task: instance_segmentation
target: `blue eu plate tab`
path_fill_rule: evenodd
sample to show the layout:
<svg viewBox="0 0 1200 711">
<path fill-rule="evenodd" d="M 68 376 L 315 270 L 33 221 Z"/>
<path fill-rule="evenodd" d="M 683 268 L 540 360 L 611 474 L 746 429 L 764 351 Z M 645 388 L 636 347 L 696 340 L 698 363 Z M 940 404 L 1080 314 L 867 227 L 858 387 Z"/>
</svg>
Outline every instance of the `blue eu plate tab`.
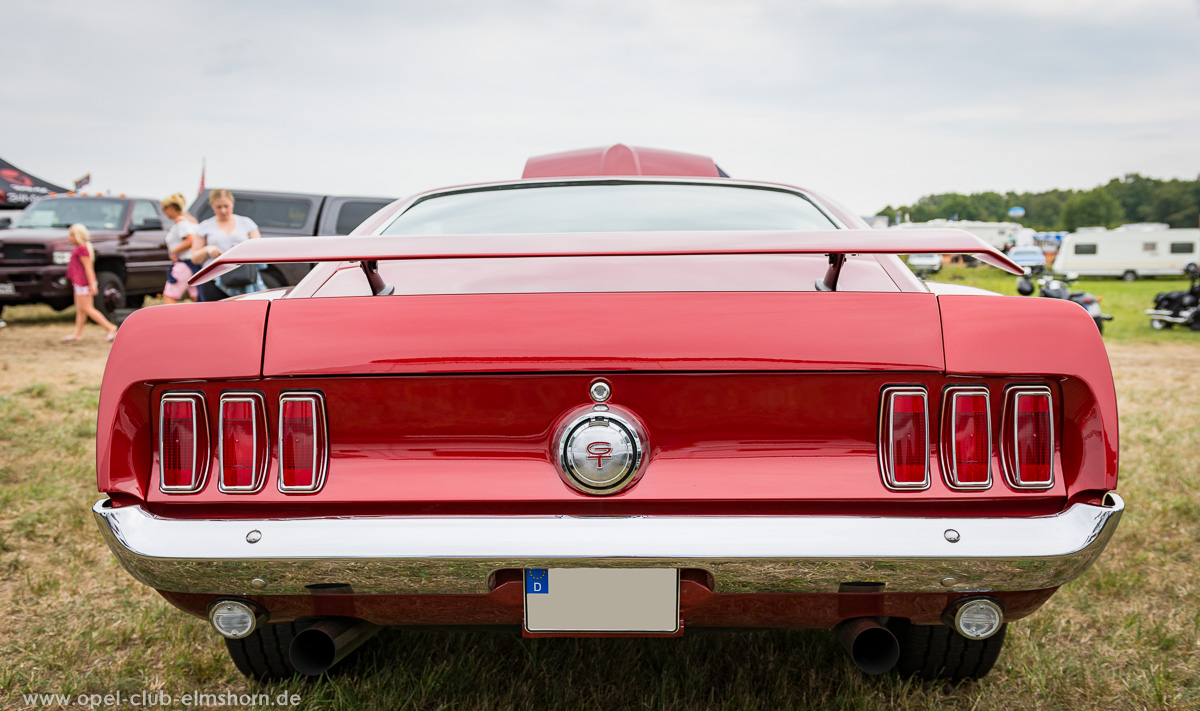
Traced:
<svg viewBox="0 0 1200 711">
<path fill-rule="evenodd" d="M 548 594 L 548 569 L 525 569 L 525 590 L 526 594 Z"/>
</svg>

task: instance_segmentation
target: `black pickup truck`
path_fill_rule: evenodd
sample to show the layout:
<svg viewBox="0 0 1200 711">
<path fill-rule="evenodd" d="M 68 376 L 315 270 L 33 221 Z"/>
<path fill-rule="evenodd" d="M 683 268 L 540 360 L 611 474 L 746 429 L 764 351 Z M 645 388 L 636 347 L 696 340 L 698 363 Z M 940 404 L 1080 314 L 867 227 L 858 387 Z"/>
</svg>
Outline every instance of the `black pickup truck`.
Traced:
<svg viewBox="0 0 1200 711">
<path fill-rule="evenodd" d="M 42 198 L 25 209 L 16 227 L 0 231 L 0 316 L 5 305 L 45 303 L 59 311 L 73 304 L 72 289 L 65 276 L 71 248 L 66 232 L 70 224 L 81 223 L 88 227 L 96 253 L 96 272 L 99 292 L 95 299 L 98 309 L 111 318 L 118 309 L 140 307 L 147 295 L 160 294 L 170 265 L 164 239 L 169 224 L 155 199 L 129 197 L 62 195 Z M 263 237 L 347 234 L 374 211 L 392 201 L 385 198 L 336 197 L 235 190 L 235 211 L 258 222 Z M 269 288 L 294 284 L 308 271 L 310 265 L 289 265 L 264 271 L 263 277 Z M 212 215 L 205 191 L 192 206 L 193 213 L 200 221 Z"/>
</svg>

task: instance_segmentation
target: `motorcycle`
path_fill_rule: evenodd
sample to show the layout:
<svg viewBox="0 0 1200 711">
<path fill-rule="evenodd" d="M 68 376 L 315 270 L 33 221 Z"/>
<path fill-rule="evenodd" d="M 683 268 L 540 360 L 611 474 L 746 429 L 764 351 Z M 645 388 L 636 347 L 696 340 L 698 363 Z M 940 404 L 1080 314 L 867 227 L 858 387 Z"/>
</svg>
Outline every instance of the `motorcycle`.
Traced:
<svg viewBox="0 0 1200 711">
<path fill-rule="evenodd" d="M 1156 294 L 1154 308 L 1144 312 L 1151 317 L 1151 326 L 1156 330 L 1166 330 L 1177 324 L 1188 326 L 1191 330 L 1200 331 L 1200 271 L 1190 264 L 1186 272 L 1191 280 L 1190 289 Z"/>
<path fill-rule="evenodd" d="M 1074 274 L 1061 277 L 1046 274 L 1039 277 L 1036 282 L 1039 289 L 1039 296 L 1044 297 L 1068 300 L 1078 304 L 1087 311 L 1094 321 L 1100 333 L 1103 334 L 1103 322 L 1112 320 L 1113 316 L 1102 312 L 1099 303 L 1100 299 L 1090 293 L 1082 291 L 1072 291 L 1069 285 L 1078 279 Z M 1030 277 L 1032 273 L 1028 272 L 1017 279 L 1017 292 L 1024 296 L 1031 296 L 1034 291 L 1034 284 Z"/>
</svg>

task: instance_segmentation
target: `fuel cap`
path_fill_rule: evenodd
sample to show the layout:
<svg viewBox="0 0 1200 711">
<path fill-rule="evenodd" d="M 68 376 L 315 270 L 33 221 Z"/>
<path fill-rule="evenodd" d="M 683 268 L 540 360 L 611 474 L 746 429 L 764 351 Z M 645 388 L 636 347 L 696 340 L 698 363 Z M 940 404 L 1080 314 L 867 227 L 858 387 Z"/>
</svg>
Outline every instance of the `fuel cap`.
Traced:
<svg viewBox="0 0 1200 711">
<path fill-rule="evenodd" d="M 580 417 L 570 423 L 564 430 L 560 440 L 559 463 L 568 484 L 582 492 L 599 495 L 616 493 L 630 484 L 640 465 L 642 453 L 641 440 L 634 426 L 622 418 L 611 413 L 593 412 Z"/>
</svg>

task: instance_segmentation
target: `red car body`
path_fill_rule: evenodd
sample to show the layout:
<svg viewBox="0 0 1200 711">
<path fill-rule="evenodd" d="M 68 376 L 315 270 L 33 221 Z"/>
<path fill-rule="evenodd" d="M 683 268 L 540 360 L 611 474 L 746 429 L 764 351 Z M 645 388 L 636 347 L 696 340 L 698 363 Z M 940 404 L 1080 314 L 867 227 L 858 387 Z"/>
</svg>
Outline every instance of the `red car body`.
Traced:
<svg viewBox="0 0 1200 711">
<path fill-rule="evenodd" d="M 1010 269 L 1003 256 L 967 234 L 868 231 L 858 218 L 808 190 L 728 180 L 710 159 L 620 146 L 532 159 L 522 181 L 435 191 L 396 202 L 346 238 L 251 241 L 228 252 L 196 279 L 248 262 L 320 262 L 302 282 L 285 293 L 138 311 L 125 323 L 110 355 L 100 399 L 97 464 L 101 500 L 93 510 L 109 545 L 128 570 L 185 612 L 211 618 L 220 602 L 236 601 L 257 615 L 257 633 L 296 652 L 306 625 L 331 618 L 380 625 L 512 625 L 527 621 L 524 569 L 667 568 L 678 570 L 678 626 L 664 635 L 700 627 L 839 627 L 857 659 L 895 643 L 902 672 L 962 678 L 987 673 L 1000 641 L 971 640 L 972 659 L 930 663 L 917 630 L 952 630 L 955 611 L 978 599 L 1000 610 L 1004 623 L 1029 615 L 1097 558 L 1120 518 L 1116 398 L 1105 348 L 1090 318 L 1073 303 L 926 286 L 893 253 L 967 251 Z M 706 190 L 771 190 L 811 202 L 832 224 L 829 230 L 386 236 L 390 225 L 414 206 L 466 192 L 499 199 L 516 190 L 607 186 L 700 185 Z M 609 429 L 627 425 L 637 462 L 618 490 L 589 493 L 565 427 L 597 415 Z M 309 471 L 320 490 L 302 494 L 283 487 L 284 401 L 294 393 L 320 400 L 310 441 L 325 454 Z M 193 492 L 163 490 L 165 466 L 177 474 L 179 442 L 164 440 L 165 396 L 191 402 L 196 471 L 208 472 Z M 250 491 L 225 490 L 228 414 L 221 402 L 245 396 L 255 408 Z M 255 662 L 236 637 L 229 646 L 239 669 L 260 677 L 307 669 Z M 988 485 L 956 479 L 963 443 L 978 447 Z M 923 451 L 914 429 L 896 430 L 897 409 L 924 402 Z M 1044 447 L 1049 476 L 1028 487 L 1015 471 Z M 1058 335 L 1056 349 L 1030 347 L 1026 335 L 1031 321 Z M 586 450 L 601 471 L 619 440 L 609 439 Z M 900 481 L 900 467 L 924 464 L 923 482 Z M 983 407 L 959 418 L 957 394 Z M 986 436 L 960 433 L 987 421 Z M 860 633 L 886 629 L 887 643 Z M 1030 421 L 1051 427 L 1027 436 Z"/>
</svg>

